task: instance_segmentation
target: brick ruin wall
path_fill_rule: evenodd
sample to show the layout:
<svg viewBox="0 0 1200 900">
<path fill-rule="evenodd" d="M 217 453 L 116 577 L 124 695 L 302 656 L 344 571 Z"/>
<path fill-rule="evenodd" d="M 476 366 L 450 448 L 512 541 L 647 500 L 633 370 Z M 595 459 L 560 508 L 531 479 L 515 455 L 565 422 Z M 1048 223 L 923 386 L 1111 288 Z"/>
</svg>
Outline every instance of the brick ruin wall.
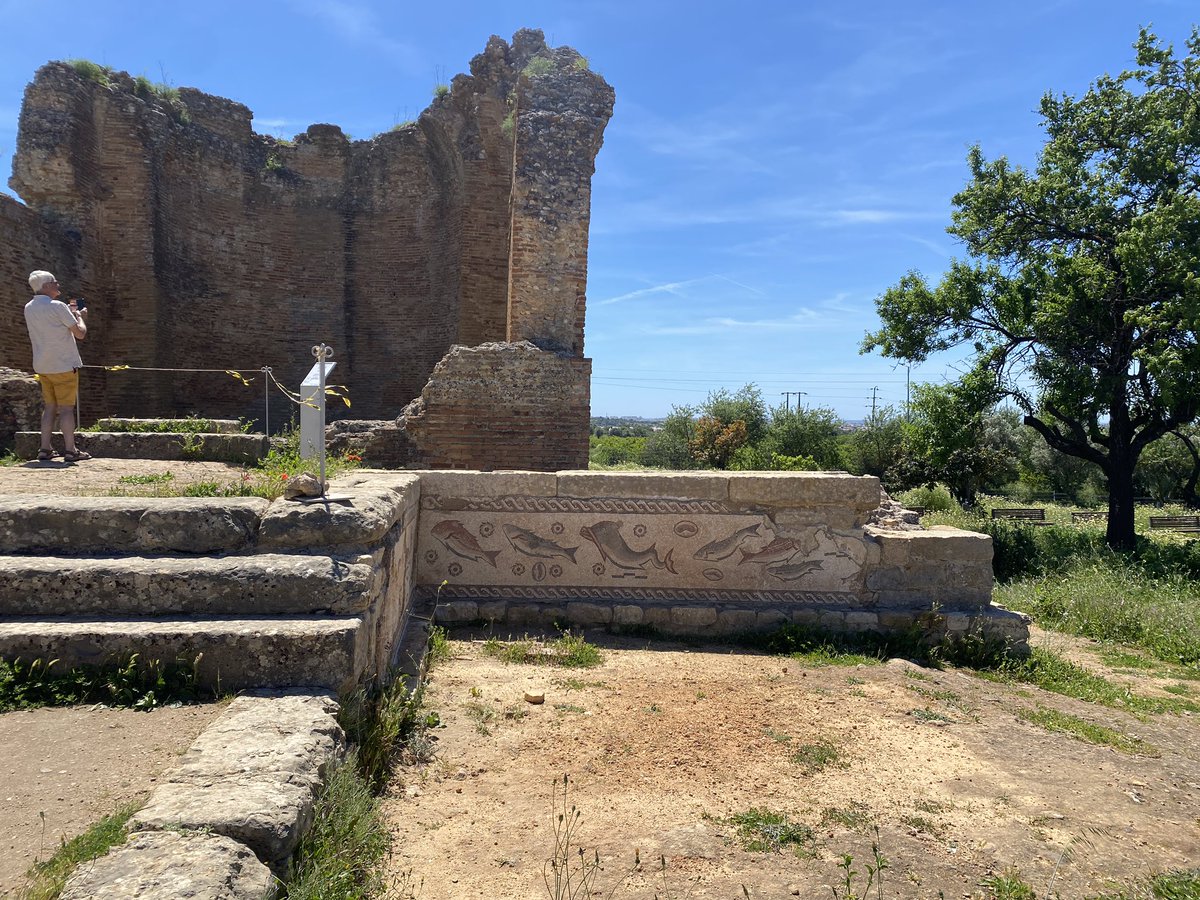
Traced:
<svg viewBox="0 0 1200 900">
<path fill-rule="evenodd" d="M 252 376 L 265 364 L 293 390 L 312 363 L 310 345 L 323 340 L 335 347 L 336 381 L 348 386 L 356 419 L 396 420 L 453 346 L 527 340 L 540 350 L 534 361 L 519 352 L 468 356 L 493 371 L 508 361 L 517 366 L 508 382 L 530 385 L 512 406 L 521 427 L 500 429 L 506 408 L 492 395 L 472 405 L 470 392 L 450 390 L 456 405 L 440 414 L 425 397 L 425 420 L 400 454 L 410 461 L 485 468 L 512 465 L 541 469 L 586 465 L 590 362 L 582 355 L 591 175 L 613 103 L 613 91 L 572 49 L 547 47 L 540 31 L 523 30 L 509 44 L 497 37 L 416 121 L 365 141 L 351 141 L 334 125 L 312 125 L 292 143 L 253 133 L 248 107 L 184 87 L 176 101 L 157 95 L 120 72 L 101 85 L 59 62 L 41 68 L 25 93 L 11 185 L 28 206 L 0 197 L 0 268 L 11 299 L 0 307 L 0 346 L 9 365 L 30 368 L 29 348 L 21 312 L 29 270 L 55 270 L 71 295 L 87 294 L 92 313 L 85 363 L 142 367 L 235 369 Z M 89 371 L 85 373 L 82 416 L 200 414 L 212 417 L 263 417 L 262 380 L 248 387 L 227 375 Z M 492 435 L 543 433 L 549 444 L 523 443 L 520 451 L 476 439 L 481 422 Z M 530 392 L 553 381 L 558 388 L 540 397 Z M 273 394 L 272 423 L 278 425 L 282 406 Z"/>
</svg>

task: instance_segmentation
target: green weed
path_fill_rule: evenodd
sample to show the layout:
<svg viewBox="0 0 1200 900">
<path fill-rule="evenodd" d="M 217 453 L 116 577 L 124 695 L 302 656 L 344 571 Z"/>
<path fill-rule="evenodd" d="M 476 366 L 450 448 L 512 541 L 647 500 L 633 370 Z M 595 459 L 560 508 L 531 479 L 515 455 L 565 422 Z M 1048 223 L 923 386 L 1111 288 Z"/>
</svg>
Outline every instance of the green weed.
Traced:
<svg viewBox="0 0 1200 900">
<path fill-rule="evenodd" d="M 547 57 L 541 56 L 536 56 L 531 59 L 521 73 L 524 75 L 533 77 L 547 75 L 555 71 L 555 65 L 553 60 Z"/>
<path fill-rule="evenodd" d="M 83 666 L 68 670 L 60 668 L 57 660 L 9 661 L 0 660 L 0 712 L 39 707 L 102 703 L 111 706 L 148 710 L 171 702 L 215 699 L 216 693 L 199 687 L 197 673 L 202 655 L 191 661 L 180 659 L 164 665 L 160 660 L 144 660 L 136 653 L 99 666 Z"/>
<path fill-rule="evenodd" d="M 428 650 L 426 656 L 426 665 L 431 666 L 449 661 L 454 655 L 447 634 L 446 629 L 440 626 L 434 626 L 430 633 Z"/>
<path fill-rule="evenodd" d="M 450 86 L 443 83 L 439 83 L 434 86 L 433 91 L 433 96 L 436 98 L 441 98 L 447 96 L 450 92 Z"/>
<path fill-rule="evenodd" d="M 328 782 L 315 803 L 313 824 L 300 843 L 295 858 L 294 875 L 287 887 L 286 900 L 348 900 L 383 895 L 386 886 L 380 869 L 391 847 L 391 836 L 379 813 L 377 801 L 366 778 L 356 750 L 351 750 L 343 761 L 332 770 Z"/>
<path fill-rule="evenodd" d="M 1190 700 L 1147 697 L 1135 694 L 1126 686 L 1116 684 L 1058 656 L 1045 648 L 1035 648 L 1026 659 L 1008 659 L 995 669 L 982 671 L 978 674 L 998 680 L 1029 683 L 1048 691 L 1114 708 L 1141 714 L 1200 712 L 1200 705 Z"/>
<path fill-rule="evenodd" d="M 175 476 L 169 471 L 160 473 L 141 475 L 132 475 L 122 476 L 117 479 L 119 484 L 144 486 L 145 485 L 156 485 L 167 484 L 173 481 Z"/>
<path fill-rule="evenodd" d="M 55 854 L 47 860 L 34 863 L 29 872 L 29 882 L 21 896 L 25 900 L 54 900 L 59 897 L 68 878 L 77 866 L 105 855 L 113 848 L 124 843 L 126 839 L 126 823 L 141 806 L 142 801 L 134 801 L 126 804 L 79 835 L 63 843 Z"/>
<path fill-rule="evenodd" d="M 802 767 L 804 774 L 809 775 L 816 774 L 834 765 L 844 765 L 841 760 L 841 750 L 829 740 L 821 740 L 816 742 L 801 744 L 791 756 L 791 761 Z"/>
<path fill-rule="evenodd" d="M 1174 871 L 1157 874 L 1144 881 L 1131 891 L 1123 890 L 1116 893 L 1105 893 L 1090 900 L 1200 900 L 1200 869 L 1188 871 Z"/>
<path fill-rule="evenodd" d="M 406 676 L 401 675 L 390 678 L 383 684 L 361 688 L 341 698 L 338 719 L 348 738 L 358 748 L 356 757 L 363 779 L 373 793 L 382 790 L 391 775 L 396 758 L 406 745 L 423 736 L 424 729 L 438 723 L 421 714 L 424 689 L 423 682 L 413 692 L 408 690 Z"/>
<path fill-rule="evenodd" d="M 738 841 L 743 849 L 750 852 L 765 852 L 780 853 L 784 847 L 792 847 L 798 855 L 811 856 L 815 850 L 815 836 L 812 828 L 806 825 L 792 822 L 787 814 L 753 807 L 746 812 L 737 814 L 720 821 L 726 825 L 736 827 Z"/>
<path fill-rule="evenodd" d="M 586 642 L 584 638 L 567 631 L 551 642 L 527 637 L 521 640 L 505 643 L 490 638 L 483 646 L 483 653 L 509 663 L 556 665 L 568 668 L 595 667 L 604 661 L 598 648 Z"/>
<path fill-rule="evenodd" d="M 993 900 L 1037 900 L 1037 896 L 1032 887 L 1021 878 L 1017 872 L 1010 872 L 1005 874 L 984 878 L 979 884 L 989 889 L 992 893 Z"/>
<path fill-rule="evenodd" d="M 926 708 L 917 708 L 910 710 L 909 715 L 918 721 L 923 722 L 946 724 L 953 724 L 954 720 L 942 713 L 930 709 Z"/>
<path fill-rule="evenodd" d="M 138 421 L 127 419 L 100 418 L 94 424 L 79 430 L 90 432 L 149 433 L 169 433 L 192 434 L 213 433 L 216 426 L 212 419 L 196 416 L 187 416 L 182 418 Z"/>
<path fill-rule="evenodd" d="M 1022 708 L 1017 710 L 1017 717 L 1050 731 L 1068 734 L 1082 741 L 1102 746 L 1108 746 L 1122 753 L 1140 756 L 1157 757 L 1161 754 L 1154 746 L 1137 738 L 1132 738 L 1117 731 L 1053 709 L 1040 706 L 1032 710 Z"/>
<path fill-rule="evenodd" d="M 872 822 L 874 817 L 867 805 L 862 803 L 855 802 L 846 807 L 827 807 L 822 811 L 821 826 L 836 824 L 853 831 L 864 831 Z"/>
<path fill-rule="evenodd" d="M 850 854 L 843 854 L 837 867 L 842 870 L 841 885 L 830 888 L 835 900 L 863 900 L 870 896 L 872 886 L 876 887 L 876 895 L 879 900 L 883 899 L 883 872 L 890 868 L 889 862 L 880 850 L 879 829 L 875 826 L 875 838 L 872 843 L 872 859 L 865 864 L 861 873 L 853 864 L 854 857 Z M 855 880 L 863 877 L 867 880 L 860 890 L 854 884 Z"/>
<path fill-rule="evenodd" d="M 66 62 L 81 76 L 103 86 L 109 86 L 112 73 L 111 68 L 83 59 L 73 59 Z"/>
</svg>

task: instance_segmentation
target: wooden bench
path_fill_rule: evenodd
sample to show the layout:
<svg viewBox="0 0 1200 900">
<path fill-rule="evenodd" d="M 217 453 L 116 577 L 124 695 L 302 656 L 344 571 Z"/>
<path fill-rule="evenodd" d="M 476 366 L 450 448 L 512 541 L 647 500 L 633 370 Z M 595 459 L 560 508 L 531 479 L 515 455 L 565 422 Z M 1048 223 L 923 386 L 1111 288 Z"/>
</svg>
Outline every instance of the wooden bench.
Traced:
<svg viewBox="0 0 1200 900">
<path fill-rule="evenodd" d="M 1200 515 L 1185 515 L 1183 516 L 1150 516 L 1148 526 L 1152 529 L 1163 529 L 1181 532 L 1200 532 Z"/>
<path fill-rule="evenodd" d="M 1108 513 L 1105 511 L 1072 511 L 1071 515 L 1073 523 L 1090 522 L 1106 522 Z"/>
<path fill-rule="evenodd" d="M 1045 521 L 1045 508 L 993 508 L 990 516 L 994 520 L 1004 519 L 1015 520 L 1021 524 L 1038 525 L 1047 525 L 1052 524 Z"/>
</svg>

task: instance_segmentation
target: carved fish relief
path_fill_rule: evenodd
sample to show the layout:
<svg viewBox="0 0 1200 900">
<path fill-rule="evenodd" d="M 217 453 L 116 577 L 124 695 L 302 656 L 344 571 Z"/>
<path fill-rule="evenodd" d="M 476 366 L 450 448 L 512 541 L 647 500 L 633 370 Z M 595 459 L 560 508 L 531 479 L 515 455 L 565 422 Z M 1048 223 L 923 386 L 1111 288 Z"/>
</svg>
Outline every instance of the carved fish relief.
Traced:
<svg viewBox="0 0 1200 900">
<path fill-rule="evenodd" d="M 438 539 L 451 553 L 468 560 L 489 563 L 494 569 L 497 565 L 495 560 L 500 554 L 501 550 L 484 550 L 461 521 L 447 518 L 431 528 L 431 534 Z"/>
<path fill-rule="evenodd" d="M 712 541 L 695 552 L 693 558 L 698 560 L 713 561 L 721 560 L 733 555 L 745 541 L 759 533 L 759 523 L 754 524 L 738 530 L 726 538 Z"/>
<path fill-rule="evenodd" d="M 765 571 L 773 577 L 784 582 L 788 582 L 797 580 L 804 576 L 822 568 L 822 562 L 810 560 L 798 563 L 786 563 L 768 566 Z"/>
<path fill-rule="evenodd" d="M 636 551 L 629 547 L 620 533 L 621 522 L 601 521 L 589 526 L 584 526 L 579 530 L 580 535 L 595 544 L 604 560 L 624 569 L 644 569 L 647 563 L 658 569 L 664 569 L 672 574 L 677 574 L 672 557 L 673 550 L 668 550 L 665 556 L 659 557 L 655 543 L 644 550 Z"/>
<path fill-rule="evenodd" d="M 799 548 L 797 541 L 790 538 L 776 538 L 775 540 L 757 551 L 752 551 L 741 550 L 742 558 L 737 565 L 742 565 L 748 562 L 766 564 L 785 561 L 793 557 Z"/>
<path fill-rule="evenodd" d="M 557 557 L 568 559 L 573 563 L 577 562 L 575 556 L 578 547 L 566 548 L 531 531 L 512 524 L 503 524 L 503 530 L 513 548 L 523 554 L 531 557 L 548 559 Z"/>
</svg>

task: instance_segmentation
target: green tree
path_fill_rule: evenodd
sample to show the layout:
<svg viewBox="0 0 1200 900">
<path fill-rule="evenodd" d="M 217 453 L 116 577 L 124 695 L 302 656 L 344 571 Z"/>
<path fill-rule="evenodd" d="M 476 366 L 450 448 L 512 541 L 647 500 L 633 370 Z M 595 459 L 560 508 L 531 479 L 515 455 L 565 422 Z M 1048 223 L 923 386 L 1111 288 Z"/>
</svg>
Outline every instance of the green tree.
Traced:
<svg viewBox="0 0 1200 900">
<path fill-rule="evenodd" d="M 836 469 L 841 467 L 841 457 L 838 439 L 843 420 L 831 409 L 822 407 L 787 409 L 782 405 L 774 409 L 763 440 L 760 446 L 766 458 L 773 454 L 791 457 L 804 456 L 813 458 L 821 469 Z"/>
<path fill-rule="evenodd" d="M 955 262 L 934 288 L 913 271 L 876 300 L 883 327 L 865 337 L 863 348 L 905 361 L 922 361 L 935 352 L 964 344 L 974 350 L 972 378 L 990 384 L 995 399 L 1010 398 L 1024 411 L 1024 418 L 1055 450 L 1093 462 L 1104 471 L 1109 491 L 1108 544 L 1118 549 L 1134 547 L 1134 474 L 1139 456 L 1150 443 L 1196 418 L 1200 403 L 1200 141 L 1200 31 L 1195 28 L 1187 44 L 1190 54 L 1182 59 L 1145 29 L 1135 44 L 1137 69 L 1099 78 L 1082 97 L 1045 95 L 1040 106 L 1047 137 L 1034 172 L 985 157 L 978 146 L 969 151 L 970 183 L 954 197 L 952 233 L 963 240 L 971 259 Z"/>
<path fill-rule="evenodd" d="M 841 448 L 847 469 L 856 474 L 874 475 L 881 478 L 898 463 L 904 452 L 904 436 L 903 421 L 890 406 L 876 408 L 864 422 L 863 427 L 852 432 Z"/>
<path fill-rule="evenodd" d="M 994 489 L 1016 475 L 1014 445 L 1010 430 L 1004 427 L 1003 415 L 992 411 L 988 386 L 967 378 L 963 383 L 943 385 L 921 384 L 913 387 L 909 419 L 904 425 L 905 443 L 903 458 L 891 469 L 889 481 L 901 488 L 944 483 L 961 504 L 972 505 L 981 489 Z"/>
<path fill-rule="evenodd" d="M 754 445 L 763 439 L 767 426 L 768 415 L 761 391 L 757 386 L 751 383 L 745 385 L 736 392 L 731 392 L 723 388 L 710 392 L 705 402 L 700 408 L 700 414 L 720 421 L 724 426 L 728 426 L 739 420 L 745 424 L 747 442 Z"/>
</svg>

